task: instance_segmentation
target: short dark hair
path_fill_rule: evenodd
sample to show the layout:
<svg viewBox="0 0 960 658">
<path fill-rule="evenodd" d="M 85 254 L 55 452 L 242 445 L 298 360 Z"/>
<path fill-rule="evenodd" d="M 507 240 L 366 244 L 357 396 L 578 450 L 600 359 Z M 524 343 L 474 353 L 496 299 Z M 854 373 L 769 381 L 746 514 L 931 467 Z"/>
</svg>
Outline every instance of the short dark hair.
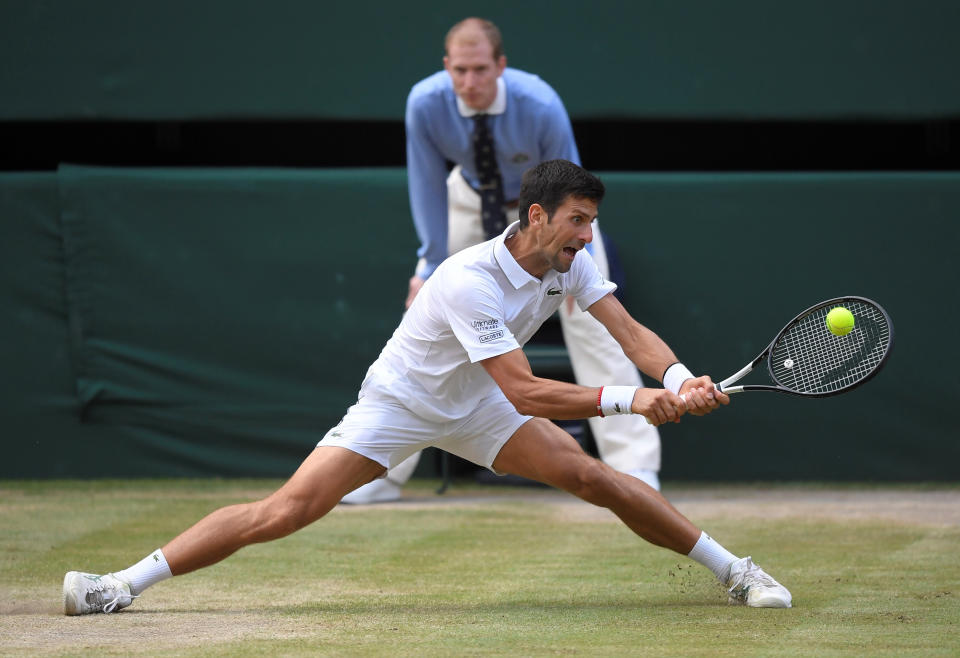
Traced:
<svg viewBox="0 0 960 658">
<path fill-rule="evenodd" d="M 545 209 L 549 220 L 568 197 L 588 199 L 599 205 L 605 195 L 605 186 L 599 178 L 577 165 L 567 160 L 557 159 L 543 162 L 529 169 L 523 174 L 519 199 L 519 208 L 521 228 L 528 226 L 528 212 L 531 205 L 537 203 Z"/>
<path fill-rule="evenodd" d="M 501 33 L 497 26 L 492 22 L 485 19 L 474 17 L 469 17 L 457 23 L 447 32 L 444 42 L 445 52 L 449 55 L 449 47 L 450 43 L 459 31 L 467 26 L 479 28 L 484 34 L 492 47 L 493 59 L 498 60 L 503 54 L 503 45 Z"/>
</svg>

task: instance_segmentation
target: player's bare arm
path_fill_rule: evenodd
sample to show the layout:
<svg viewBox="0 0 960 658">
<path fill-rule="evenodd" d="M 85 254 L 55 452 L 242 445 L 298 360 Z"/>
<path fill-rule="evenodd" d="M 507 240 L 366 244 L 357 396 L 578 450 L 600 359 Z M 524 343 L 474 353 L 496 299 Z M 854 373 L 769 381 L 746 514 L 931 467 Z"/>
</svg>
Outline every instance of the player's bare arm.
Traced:
<svg viewBox="0 0 960 658">
<path fill-rule="evenodd" d="M 535 376 L 523 351 L 519 349 L 481 361 L 485 369 L 496 382 L 507 398 L 521 414 L 558 420 L 589 418 L 598 415 L 598 388 L 586 387 Z M 639 388 L 635 394 L 632 407 L 633 412 L 644 415 L 652 425 L 657 425 L 678 420 L 687 410 L 682 398 L 664 389 Z"/>
<path fill-rule="evenodd" d="M 678 361 L 677 357 L 665 342 L 655 333 L 635 320 L 613 294 L 608 294 L 590 306 L 588 310 L 596 319 L 602 323 L 621 346 L 625 353 L 641 371 L 659 381 L 668 367 Z M 689 379 L 682 384 L 679 393 L 685 396 L 687 411 L 695 415 L 703 415 L 716 409 L 721 404 L 729 404 L 729 397 L 715 390 L 710 376 L 703 375 Z"/>
</svg>

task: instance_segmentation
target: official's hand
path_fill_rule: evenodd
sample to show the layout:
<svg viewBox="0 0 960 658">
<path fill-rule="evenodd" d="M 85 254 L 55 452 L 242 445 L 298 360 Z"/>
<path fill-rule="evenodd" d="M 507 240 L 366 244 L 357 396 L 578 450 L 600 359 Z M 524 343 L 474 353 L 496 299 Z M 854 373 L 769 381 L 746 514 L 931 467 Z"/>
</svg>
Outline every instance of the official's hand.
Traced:
<svg viewBox="0 0 960 658">
<path fill-rule="evenodd" d="M 667 422 L 679 422 L 680 416 L 687 412 L 687 407 L 679 396 L 666 389 L 648 388 L 638 388 L 631 407 L 634 413 L 643 415 L 652 425 L 658 426 Z"/>
<path fill-rule="evenodd" d="M 729 404 L 730 400 L 729 396 L 715 389 L 713 382 L 709 376 L 702 376 L 685 381 L 681 387 L 680 394 L 686 403 L 687 411 L 693 415 L 700 416 L 710 413 L 721 406 Z"/>
<path fill-rule="evenodd" d="M 408 294 L 405 303 L 405 308 L 409 309 L 414 299 L 424 284 L 426 280 L 416 275 L 414 275 L 409 281 Z"/>
</svg>

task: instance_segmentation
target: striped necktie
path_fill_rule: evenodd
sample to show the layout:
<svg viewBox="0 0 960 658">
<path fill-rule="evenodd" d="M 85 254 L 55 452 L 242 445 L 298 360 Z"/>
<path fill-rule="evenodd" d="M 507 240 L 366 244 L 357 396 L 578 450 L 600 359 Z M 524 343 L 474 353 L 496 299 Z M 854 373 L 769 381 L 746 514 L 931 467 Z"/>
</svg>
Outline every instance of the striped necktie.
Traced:
<svg viewBox="0 0 960 658">
<path fill-rule="evenodd" d="M 488 239 L 497 236 L 503 232 L 506 227 L 506 219 L 504 211 L 504 197 L 501 176 L 497 165 L 492 136 L 488 127 L 486 114 L 478 114 L 474 116 L 475 126 L 473 137 L 476 170 L 480 185 L 482 222 L 485 233 Z"/>
</svg>

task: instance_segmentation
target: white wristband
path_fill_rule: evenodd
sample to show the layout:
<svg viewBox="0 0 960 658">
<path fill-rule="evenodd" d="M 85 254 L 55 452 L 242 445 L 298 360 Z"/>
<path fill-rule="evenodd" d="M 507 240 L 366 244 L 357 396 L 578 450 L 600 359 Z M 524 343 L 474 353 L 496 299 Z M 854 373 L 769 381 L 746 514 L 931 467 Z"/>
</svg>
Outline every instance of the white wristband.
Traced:
<svg viewBox="0 0 960 658">
<path fill-rule="evenodd" d="M 639 387 L 629 386 L 604 386 L 601 390 L 599 405 L 600 416 L 606 416 L 624 414 L 632 414 L 632 404 L 635 394 Z"/>
<path fill-rule="evenodd" d="M 682 363 L 678 362 L 668 367 L 663 376 L 663 384 L 665 388 L 678 395 L 683 383 L 688 379 L 694 378 L 694 375 Z"/>
</svg>

